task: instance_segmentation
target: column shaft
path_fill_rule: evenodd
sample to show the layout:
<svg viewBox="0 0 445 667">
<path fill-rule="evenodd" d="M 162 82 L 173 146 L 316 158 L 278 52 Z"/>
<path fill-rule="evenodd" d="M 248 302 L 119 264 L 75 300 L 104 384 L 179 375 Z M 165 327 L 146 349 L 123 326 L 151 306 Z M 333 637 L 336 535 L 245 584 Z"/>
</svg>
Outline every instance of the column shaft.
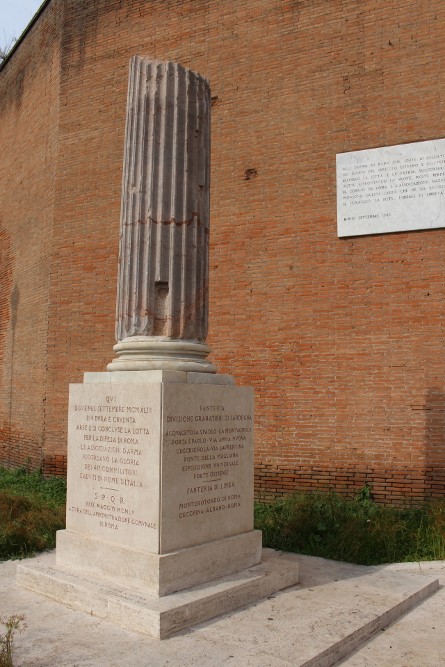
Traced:
<svg viewBox="0 0 445 667">
<path fill-rule="evenodd" d="M 175 63 L 152 62 L 136 56 L 131 62 L 123 182 L 119 274 L 117 309 L 117 341 L 132 336 L 167 336 L 174 339 L 205 340 L 207 333 L 210 129 L 209 116 L 209 87 L 205 79 Z"/>
<path fill-rule="evenodd" d="M 151 61 L 146 58 L 136 56 L 131 59 L 130 66 L 122 193 L 116 335 L 119 344 L 115 348 L 122 358 L 118 368 L 126 357 L 144 354 L 149 365 L 142 364 L 141 368 L 153 367 L 153 343 L 161 341 L 164 350 L 174 349 L 167 342 L 188 341 L 194 345 L 204 343 L 207 334 L 208 320 L 209 179 L 210 173 L 210 89 L 206 79 L 176 63 Z M 198 356 L 208 355 L 208 347 L 203 345 Z M 116 359 L 108 369 L 117 370 Z"/>
</svg>

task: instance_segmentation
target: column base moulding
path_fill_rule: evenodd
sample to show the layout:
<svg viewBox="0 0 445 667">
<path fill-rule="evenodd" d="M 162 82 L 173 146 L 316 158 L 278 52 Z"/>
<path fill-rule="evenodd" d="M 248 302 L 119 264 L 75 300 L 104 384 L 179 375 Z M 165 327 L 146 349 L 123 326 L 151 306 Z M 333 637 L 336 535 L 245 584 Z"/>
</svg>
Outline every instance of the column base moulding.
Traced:
<svg viewBox="0 0 445 667">
<path fill-rule="evenodd" d="M 208 373 L 216 373 L 216 367 L 206 359 L 210 352 L 210 347 L 197 341 L 174 340 L 152 337 L 133 336 L 125 339 L 116 344 L 113 348 L 117 356 L 107 367 L 107 371 L 142 371 L 157 370 Z"/>
</svg>

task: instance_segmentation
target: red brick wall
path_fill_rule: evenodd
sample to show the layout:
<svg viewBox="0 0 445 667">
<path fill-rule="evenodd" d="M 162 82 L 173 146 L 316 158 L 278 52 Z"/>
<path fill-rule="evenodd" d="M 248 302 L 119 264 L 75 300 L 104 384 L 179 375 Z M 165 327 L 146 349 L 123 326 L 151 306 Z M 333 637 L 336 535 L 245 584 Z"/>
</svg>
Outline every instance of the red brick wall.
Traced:
<svg viewBox="0 0 445 667">
<path fill-rule="evenodd" d="M 52 237 L 54 175 L 56 163 L 59 79 L 58 30 L 59 3 L 54 0 L 0 72 L 0 135 L 1 157 L 0 182 L 0 462 L 12 466 L 30 465 L 39 468 L 44 440 L 45 418 L 49 259 Z"/>
<path fill-rule="evenodd" d="M 377 498 L 397 502 L 402 498 L 442 494 L 445 490 L 445 359 L 444 350 L 445 306 L 444 229 L 338 240 L 336 233 L 335 153 L 445 136 L 443 101 L 445 94 L 445 6 L 442 0 L 422 0 L 414 6 L 406 0 L 305 0 L 108 1 L 84 2 L 65 0 L 62 27 L 60 105 L 50 267 L 44 453 L 49 464 L 65 453 L 67 382 L 80 382 L 84 371 L 103 370 L 112 357 L 121 173 L 128 58 L 135 53 L 176 60 L 210 78 L 214 101 L 212 123 L 212 169 L 210 342 L 219 371 L 233 373 L 239 382 L 253 385 L 256 392 L 256 452 L 258 492 L 268 495 L 298 488 L 330 487 L 350 493 L 364 481 L 373 485 Z M 27 46 L 28 36 L 11 61 Z M 42 91 L 50 85 L 41 77 Z"/>
<path fill-rule="evenodd" d="M 403 468 L 381 469 L 370 466 L 361 468 L 357 466 L 322 467 L 305 465 L 290 467 L 259 463 L 255 468 L 255 482 L 256 498 L 265 501 L 291 493 L 297 489 L 304 492 L 316 491 L 335 492 L 351 497 L 367 487 L 371 490 L 372 498 L 377 502 L 404 505 L 407 501 L 420 502 L 427 498 L 444 497 L 445 467 L 426 466 L 420 470 Z"/>
</svg>

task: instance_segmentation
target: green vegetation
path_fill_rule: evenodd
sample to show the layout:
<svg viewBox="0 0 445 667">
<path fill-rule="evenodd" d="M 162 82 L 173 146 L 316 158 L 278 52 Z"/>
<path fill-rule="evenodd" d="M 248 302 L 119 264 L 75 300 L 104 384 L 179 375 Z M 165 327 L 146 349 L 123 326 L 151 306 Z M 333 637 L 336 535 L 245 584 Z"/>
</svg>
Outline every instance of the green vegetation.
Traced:
<svg viewBox="0 0 445 667">
<path fill-rule="evenodd" d="M 366 487 L 352 500 L 333 493 L 300 493 L 269 503 L 257 503 L 255 507 L 255 525 L 263 531 L 263 545 L 272 548 L 355 563 L 370 565 L 395 562 L 445 559 L 445 498 L 419 506 L 399 507 L 378 505 L 372 499 L 370 489 Z M 0 560 L 29 556 L 35 552 L 55 547 L 55 532 L 65 526 L 66 481 L 55 477 L 46 479 L 38 472 L 29 472 L 24 469 L 10 470 L 0 467 Z"/>
<path fill-rule="evenodd" d="M 421 506 L 397 507 L 379 505 L 372 501 L 369 487 L 365 487 L 354 499 L 348 499 L 333 493 L 299 493 L 271 503 L 257 503 L 255 509 L 255 526 L 263 531 L 263 545 L 277 549 L 360 564 L 371 565 L 396 562 L 445 559 L 445 498 Z"/>
<path fill-rule="evenodd" d="M 65 509 L 66 487 L 65 480 L 58 478 L 45 479 L 39 472 L 29 472 L 25 469 L 9 470 L 0 467 L 0 561 L 12 558 L 20 558 L 32 555 L 35 552 L 55 547 L 55 532 L 65 526 Z"/>
<path fill-rule="evenodd" d="M 13 667 L 13 641 L 15 630 L 21 632 L 26 627 L 23 622 L 25 617 L 21 615 L 13 615 L 8 618 L 0 618 L 0 624 L 6 626 L 6 632 L 2 637 L 0 634 L 0 667 Z"/>
</svg>

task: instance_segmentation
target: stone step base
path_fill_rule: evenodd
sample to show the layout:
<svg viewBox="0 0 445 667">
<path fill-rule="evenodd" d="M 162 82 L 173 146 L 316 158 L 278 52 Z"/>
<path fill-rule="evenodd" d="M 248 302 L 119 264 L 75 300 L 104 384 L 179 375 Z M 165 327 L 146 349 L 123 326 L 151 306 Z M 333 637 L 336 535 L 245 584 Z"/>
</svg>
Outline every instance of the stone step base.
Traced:
<svg viewBox="0 0 445 667">
<path fill-rule="evenodd" d="M 17 584 L 22 587 L 58 601 L 70 607 L 107 620 L 125 628 L 162 639 L 186 628 L 256 602 L 298 582 L 298 565 L 294 557 L 265 548 L 261 564 L 222 578 L 162 597 L 149 596 L 129 588 L 117 587 L 95 578 L 85 578 L 56 568 L 54 555 L 38 557 L 28 564 L 19 564 L 17 568 Z"/>
<path fill-rule="evenodd" d="M 334 667 L 361 646 L 430 596 L 439 589 L 438 577 L 387 571 L 384 566 L 366 567 L 305 556 L 299 556 L 300 589 L 295 591 L 291 606 L 293 617 L 292 625 L 296 638 L 294 642 L 294 656 L 289 661 L 292 667 Z M 281 614 L 277 621 L 286 614 L 284 598 L 289 598 L 289 594 L 284 593 Z M 219 629 L 219 640 L 224 641 L 230 638 Z M 276 647 L 281 658 L 285 652 Z M 233 631 L 230 640 L 234 640 Z"/>
<path fill-rule="evenodd" d="M 96 581 L 86 581 L 57 571 L 54 566 L 54 554 L 48 553 L 18 565 L 17 581 L 21 586 L 65 603 L 68 607 L 108 619 L 126 628 L 161 638 L 215 617 L 222 617 L 208 625 L 204 623 L 185 636 L 175 638 L 175 651 L 169 643 L 166 654 L 161 646 L 155 651 L 175 665 L 189 664 L 188 658 L 191 648 L 199 654 L 203 643 L 211 642 L 223 662 L 229 655 L 235 655 L 242 665 L 249 657 L 263 666 L 268 657 L 276 664 L 297 667 L 331 667 L 347 657 L 364 643 L 415 607 L 439 589 L 439 580 L 434 576 L 393 571 L 389 568 L 369 568 L 263 549 L 263 564 L 238 574 L 161 598 L 153 598 L 131 593 L 129 589 L 112 589 Z M 234 614 L 225 613 L 242 607 L 246 609 Z M 291 588 L 298 578 L 298 563 L 301 583 Z M 263 597 L 263 604 L 251 605 Z"/>
<path fill-rule="evenodd" d="M 75 576 L 88 579 L 98 579 L 104 584 L 108 582 L 113 587 L 127 587 L 142 594 L 160 597 L 204 583 L 258 565 L 262 556 L 262 531 L 255 530 L 206 543 L 167 554 L 156 554 L 93 538 L 76 534 L 68 530 L 57 531 L 56 569 L 68 572 Z"/>
</svg>

